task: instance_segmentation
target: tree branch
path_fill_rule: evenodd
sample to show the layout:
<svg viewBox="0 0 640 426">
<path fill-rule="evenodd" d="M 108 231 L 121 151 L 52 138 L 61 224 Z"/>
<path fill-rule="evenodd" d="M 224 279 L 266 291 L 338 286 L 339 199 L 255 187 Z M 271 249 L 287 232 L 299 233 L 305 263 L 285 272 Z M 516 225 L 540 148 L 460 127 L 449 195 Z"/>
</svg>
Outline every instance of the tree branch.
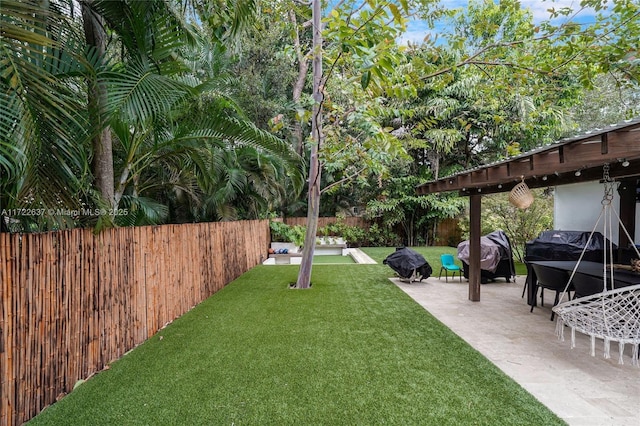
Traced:
<svg viewBox="0 0 640 426">
<path fill-rule="evenodd" d="M 590 48 L 593 44 L 585 47 L 569 58 L 550 70 L 544 70 L 521 66 L 517 64 L 474 60 L 488 51 L 499 48 L 512 47 L 527 43 L 537 42 L 550 39 L 557 36 L 561 33 L 561 29 L 570 24 L 570 23 L 559 26 L 557 31 L 542 36 L 524 40 L 516 40 L 505 42 L 494 43 L 486 46 L 476 52 L 466 59 L 453 66 L 444 68 L 429 74 L 421 77 L 421 80 L 426 80 L 450 72 L 455 68 L 473 64 L 480 65 L 505 66 L 509 66 L 526 70 L 531 72 L 543 74 L 552 73 L 572 62 L 579 56 Z M 616 32 L 620 28 L 638 16 L 640 11 L 628 19 L 604 33 L 598 36 L 597 40 L 601 40 L 611 34 Z"/>
<path fill-rule="evenodd" d="M 353 179 L 362 173 L 367 168 L 366 166 L 352 174 L 341 179 L 340 180 L 333 183 L 322 189 L 320 192 L 322 194 L 328 191 L 332 188 L 340 185 L 343 183 Z"/>
</svg>

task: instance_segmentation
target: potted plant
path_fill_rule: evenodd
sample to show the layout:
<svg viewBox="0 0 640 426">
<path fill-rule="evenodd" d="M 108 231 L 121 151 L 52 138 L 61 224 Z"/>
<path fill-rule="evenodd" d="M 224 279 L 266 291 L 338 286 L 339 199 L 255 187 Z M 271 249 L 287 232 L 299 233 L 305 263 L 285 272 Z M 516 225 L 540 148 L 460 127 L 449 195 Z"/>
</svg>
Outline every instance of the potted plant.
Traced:
<svg viewBox="0 0 640 426">
<path fill-rule="evenodd" d="M 306 228 L 300 225 L 290 226 L 280 221 L 271 221 L 270 226 L 272 243 L 270 248 L 277 249 L 287 248 L 289 252 L 293 253 L 298 252 L 301 248 L 303 246 L 306 232 Z"/>
<path fill-rule="evenodd" d="M 301 249 L 303 247 L 306 235 L 306 227 L 301 225 L 296 225 L 292 227 L 289 235 L 290 241 L 294 243 L 298 247 Z"/>
<path fill-rule="evenodd" d="M 321 235 L 320 240 L 320 244 L 322 245 L 327 244 L 329 232 L 329 230 L 327 226 L 323 227 L 318 229 L 318 233 Z"/>
</svg>

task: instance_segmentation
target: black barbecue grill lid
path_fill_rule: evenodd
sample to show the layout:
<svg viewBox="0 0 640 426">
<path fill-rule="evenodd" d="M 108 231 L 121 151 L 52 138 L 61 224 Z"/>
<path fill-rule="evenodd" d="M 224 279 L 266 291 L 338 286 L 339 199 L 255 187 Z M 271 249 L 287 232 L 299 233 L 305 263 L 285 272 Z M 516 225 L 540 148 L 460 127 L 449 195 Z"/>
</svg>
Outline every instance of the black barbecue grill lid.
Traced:
<svg viewBox="0 0 640 426">
<path fill-rule="evenodd" d="M 589 236 L 592 232 L 578 231 L 551 230 L 544 231 L 535 239 L 525 244 L 525 260 L 533 261 L 536 260 L 578 260 L 586 244 L 587 247 L 583 259 L 583 260 L 590 261 L 602 262 L 604 253 L 608 247 L 609 241 L 605 239 L 601 233 L 595 231 L 589 242 Z M 613 249 L 616 250 L 617 246 L 613 243 Z"/>
<path fill-rule="evenodd" d="M 404 247 L 396 248 L 396 251 L 387 256 L 383 261 L 383 264 L 387 265 L 393 269 L 401 278 L 411 278 L 416 270 L 421 276 L 420 280 L 427 278 L 431 275 L 432 269 L 424 257 L 420 254 L 411 249 Z"/>
</svg>

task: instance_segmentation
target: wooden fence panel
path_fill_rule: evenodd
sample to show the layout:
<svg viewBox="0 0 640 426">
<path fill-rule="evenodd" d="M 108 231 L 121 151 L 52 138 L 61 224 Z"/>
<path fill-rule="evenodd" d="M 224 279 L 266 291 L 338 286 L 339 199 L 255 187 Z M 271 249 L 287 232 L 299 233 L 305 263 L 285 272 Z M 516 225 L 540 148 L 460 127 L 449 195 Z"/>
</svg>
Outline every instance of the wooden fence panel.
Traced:
<svg viewBox="0 0 640 426">
<path fill-rule="evenodd" d="M 459 221 L 456 219 L 445 219 L 438 223 L 437 230 L 437 237 L 434 242 L 434 245 L 441 246 L 447 246 L 456 247 L 462 240 L 462 232 L 459 226 Z"/>
<path fill-rule="evenodd" d="M 78 380 L 87 378 L 155 334 L 160 329 L 263 260 L 266 255 L 270 237 L 268 220 L 157 226 L 111 229 L 94 236 L 91 230 L 80 229 L 38 234 L 14 234 L 0 233 L 0 426 L 20 425 L 70 391 Z"/>
</svg>

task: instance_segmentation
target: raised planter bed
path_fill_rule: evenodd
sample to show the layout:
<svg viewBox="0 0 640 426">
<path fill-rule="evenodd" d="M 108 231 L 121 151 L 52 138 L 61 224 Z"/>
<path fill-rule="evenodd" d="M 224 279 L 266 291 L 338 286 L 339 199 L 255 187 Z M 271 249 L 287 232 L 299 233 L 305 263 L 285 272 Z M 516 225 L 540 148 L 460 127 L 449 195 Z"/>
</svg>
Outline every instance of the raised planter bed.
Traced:
<svg viewBox="0 0 640 426">
<path fill-rule="evenodd" d="M 346 242 L 341 244 L 321 244 L 315 246 L 315 255 L 344 255 L 343 250 L 347 248 Z"/>
<path fill-rule="evenodd" d="M 268 259 L 267 259 L 262 263 L 266 265 L 287 264 L 300 264 L 302 259 L 302 253 L 291 253 L 289 254 L 270 254 Z M 376 262 L 359 249 L 355 248 L 345 248 L 341 254 L 343 256 L 350 256 L 356 263 L 367 264 L 375 264 Z"/>
<path fill-rule="evenodd" d="M 269 254 L 268 258 L 274 260 L 274 262 L 268 262 L 274 264 L 300 264 L 302 259 L 302 253 L 288 253 L 286 254 Z"/>
<path fill-rule="evenodd" d="M 299 247 L 296 244 L 288 242 L 271 242 L 270 246 L 272 250 L 276 251 L 283 249 L 287 249 L 289 253 L 297 253 L 301 251 Z"/>
<path fill-rule="evenodd" d="M 264 264 L 301 264 L 302 254 L 300 248 L 293 243 L 281 242 L 272 242 L 270 246 L 276 253 L 269 253 L 267 261 L 264 262 Z M 287 253 L 277 253 L 277 251 L 283 250 L 287 249 Z"/>
<path fill-rule="evenodd" d="M 301 264 L 302 250 L 293 243 L 277 242 L 271 242 L 271 248 L 275 251 L 285 249 L 289 251 L 286 253 L 270 253 L 264 264 Z M 336 238 L 326 239 L 323 237 L 319 237 L 315 246 L 314 255 L 318 256 L 327 255 L 346 255 L 347 243 L 341 238 Z M 331 241 L 331 243 L 322 243 L 326 241 Z"/>
</svg>

